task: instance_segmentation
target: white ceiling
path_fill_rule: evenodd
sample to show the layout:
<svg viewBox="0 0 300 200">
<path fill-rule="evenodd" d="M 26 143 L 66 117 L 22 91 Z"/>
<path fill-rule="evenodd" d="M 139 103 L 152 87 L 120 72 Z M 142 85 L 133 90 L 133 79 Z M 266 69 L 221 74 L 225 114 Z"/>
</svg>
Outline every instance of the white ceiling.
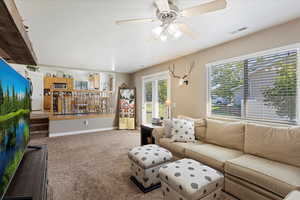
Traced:
<svg viewBox="0 0 300 200">
<path fill-rule="evenodd" d="M 198 40 L 193 40 L 187 37 L 183 37 L 176 41 L 160 42 L 149 42 L 151 31 L 159 23 L 151 23 L 116 25 L 114 20 L 151 17 L 155 16 L 153 0 L 15 0 L 20 12 L 24 19 L 24 24 L 29 26 L 29 33 L 39 64 L 76 68 L 111 71 L 114 67 L 117 72 L 131 72 L 181 56 L 255 32 L 300 17 L 300 0 L 228 0 L 228 9 L 200 16 L 183 19 L 200 36 Z M 210 0 L 177 0 L 179 7 L 184 8 L 200 4 Z M 229 33 L 244 26 L 250 27 L 246 31 L 233 35 Z"/>
</svg>

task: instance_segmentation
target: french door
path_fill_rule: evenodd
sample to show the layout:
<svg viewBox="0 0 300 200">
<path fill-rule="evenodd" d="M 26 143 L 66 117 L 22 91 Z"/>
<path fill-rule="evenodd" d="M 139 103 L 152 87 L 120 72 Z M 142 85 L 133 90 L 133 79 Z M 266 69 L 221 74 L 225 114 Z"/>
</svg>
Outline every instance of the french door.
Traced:
<svg viewBox="0 0 300 200">
<path fill-rule="evenodd" d="M 166 101 L 170 99 L 169 77 L 169 75 L 167 72 L 163 72 L 155 75 L 147 76 L 143 77 L 143 94 L 142 115 L 142 122 L 145 123 L 151 123 L 153 117 L 154 118 L 162 118 L 160 117 L 167 118 L 168 116 L 168 109 L 165 103 Z"/>
</svg>

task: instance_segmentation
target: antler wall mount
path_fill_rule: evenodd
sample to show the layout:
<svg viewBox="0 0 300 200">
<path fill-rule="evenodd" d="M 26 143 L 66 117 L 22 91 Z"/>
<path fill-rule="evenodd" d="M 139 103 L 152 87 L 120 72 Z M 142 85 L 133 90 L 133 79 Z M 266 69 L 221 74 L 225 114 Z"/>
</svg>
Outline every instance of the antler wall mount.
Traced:
<svg viewBox="0 0 300 200">
<path fill-rule="evenodd" d="M 182 76 L 176 75 L 175 72 L 175 64 L 172 65 L 172 67 L 169 67 L 169 72 L 172 76 L 174 78 L 179 79 L 179 85 L 181 86 L 185 85 L 183 86 L 187 86 L 189 85 L 189 81 L 190 75 L 192 71 L 195 66 L 195 62 L 193 62 L 188 66 L 186 68 L 186 73 Z"/>
</svg>

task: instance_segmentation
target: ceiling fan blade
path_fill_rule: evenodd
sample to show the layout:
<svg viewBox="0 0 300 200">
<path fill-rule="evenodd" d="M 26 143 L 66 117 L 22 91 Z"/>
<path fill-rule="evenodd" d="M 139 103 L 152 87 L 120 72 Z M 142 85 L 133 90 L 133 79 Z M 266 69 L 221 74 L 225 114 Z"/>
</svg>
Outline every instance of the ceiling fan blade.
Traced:
<svg viewBox="0 0 300 200">
<path fill-rule="evenodd" d="M 225 9 L 227 4 L 226 0 L 215 0 L 215 1 L 199 5 L 200 6 L 197 6 L 185 9 L 182 12 L 181 10 L 181 15 L 185 17 L 189 17 L 211 12 L 223 9 Z"/>
<path fill-rule="evenodd" d="M 180 31 L 184 34 L 195 40 L 199 38 L 198 34 L 191 30 L 186 24 L 180 23 L 175 23 L 177 24 Z"/>
<path fill-rule="evenodd" d="M 155 3 L 158 8 L 160 12 L 169 12 L 170 10 L 170 9 L 169 5 L 168 0 L 155 0 Z"/>
<path fill-rule="evenodd" d="M 120 20 L 116 21 L 115 23 L 119 25 L 121 24 L 128 23 L 138 23 L 149 22 L 153 22 L 158 20 L 154 18 L 139 18 L 141 19 L 136 19 Z"/>
</svg>

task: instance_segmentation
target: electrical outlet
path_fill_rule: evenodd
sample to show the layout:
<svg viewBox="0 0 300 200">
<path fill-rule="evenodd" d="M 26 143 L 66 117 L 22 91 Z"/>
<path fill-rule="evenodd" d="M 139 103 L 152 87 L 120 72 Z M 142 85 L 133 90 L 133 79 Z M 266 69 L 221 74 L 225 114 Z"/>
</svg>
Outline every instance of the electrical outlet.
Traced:
<svg viewBox="0 0 300 200">
<path fill-rule="evenodd" d="M 84 120 L 83 123 L 85 127 L 88 127 L 88 120 Z"/>
</svg>

